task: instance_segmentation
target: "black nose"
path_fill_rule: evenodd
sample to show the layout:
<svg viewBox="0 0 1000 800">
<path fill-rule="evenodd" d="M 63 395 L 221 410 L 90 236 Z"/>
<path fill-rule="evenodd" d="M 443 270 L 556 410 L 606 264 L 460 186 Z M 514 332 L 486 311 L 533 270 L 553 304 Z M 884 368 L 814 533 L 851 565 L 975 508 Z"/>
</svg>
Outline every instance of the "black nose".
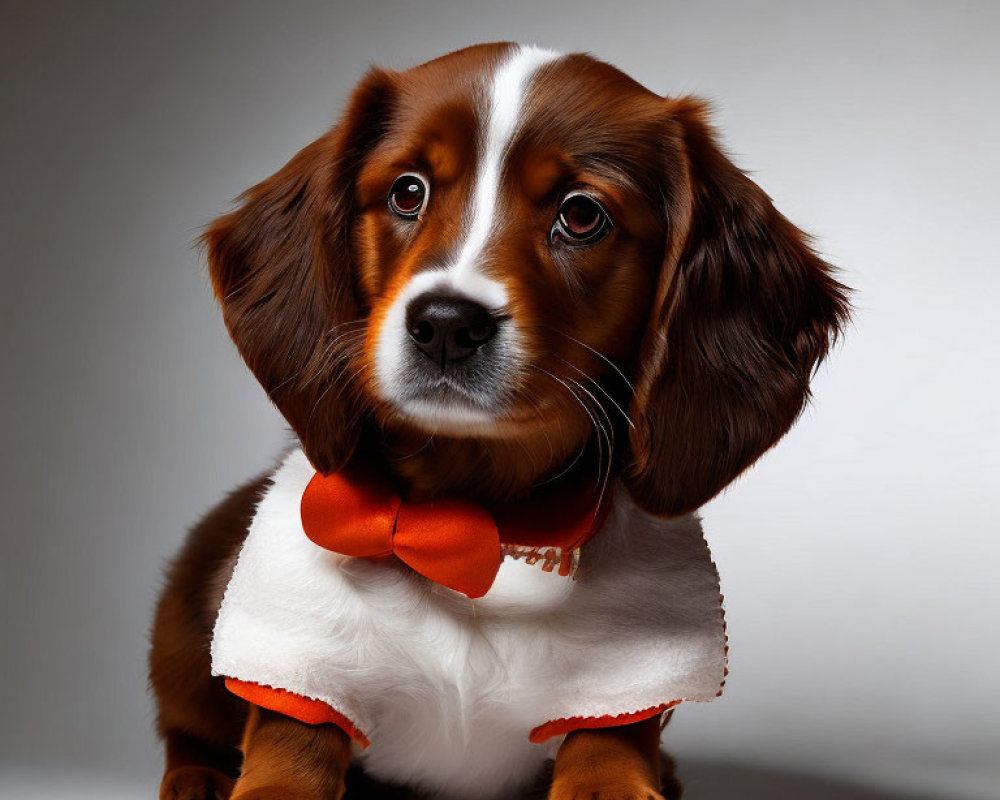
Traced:
<svg viewBox="0 0 1000 800">
<path fill-rule="evenodd" d="M 497 329 L 497 320 L 485 307 L 469 299 L 431 294 L 424 294 L 411 301 L 407 309 L 406 323 L 408 332 L 417 348 L 441 366 L 442 371 L 447 363 L 460 361 L 471 355 L 495 336 Z"/>
</svg>

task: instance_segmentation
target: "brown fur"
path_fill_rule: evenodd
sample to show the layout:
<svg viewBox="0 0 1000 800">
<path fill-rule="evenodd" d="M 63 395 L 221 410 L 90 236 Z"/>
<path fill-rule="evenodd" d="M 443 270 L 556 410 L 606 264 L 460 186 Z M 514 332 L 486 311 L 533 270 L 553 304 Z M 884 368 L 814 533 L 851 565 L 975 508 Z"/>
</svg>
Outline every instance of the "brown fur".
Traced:
<svg viewBox="0 0 1000 800">
<path fill-rule="evenodd" d="M 785 433 L 808 399 L 809 379 L 848 315 L 846 292 L 798 229 L 776 211 L 767 196 L 724 156 L 716 144 L 700 100 L 659 98 L 613 68 L 582 55 L 551 64 L 528 98 L 524 130 L 510 152 L 505 214 L 483 260 L 503 274 L 533 370 L 524 376 L 508 416 L 489 437 L 429 436 L 386 405 L 373 389 L 372 347 L 388 307 L 410 276 L 453 253 L 473 176 L 470 143 L 477 123 L 470 91 L 475 73 L 504 56 L 510 45 L 488 45 L 462 51 L 399 74 L 375 69 L 361 81 L 340 124 L 296 155 L 285 167 L 243 195 L 239 208 L 214 223 L 205 236 L 212 279 L 229 331 L 247 363 L 298 435 L 311 462 L 323 473 L 339 469 L 358 448 L 381 457 L 418 498 L 454 491 L 485 502 L 518 496 L 582 452 L 581 464 L 619 474 L 639 504 L 655 515 L 681 515 L 707 502 Z M 349 765 L 348 738 L 332 725 L 312 727 L 253 708 L 230 695 L 210 673 L 208 646 L 217 608 L 263 484 L 259 479 L 234 493 L 193 530 L 169 575 L 154 624 L 150 671 L 168 756 L 160 800 L 289 798 L 386 797 L 410 797 L 409 791 L 377 785 Z M 551 800 L 680 797 L 669 761 L 662 770 L 657 726 L 649 721 L 607 730 L 574 732 L 565 739 L 553 769 Z M 609 210 L 616 226 L 606 240 L 591 248 L 561 248 L 548 242 L 547 230 L 568 183 L 586 183 Z M 408 169 L 432 176 L 432 214 L 405 230 L 386 214 L 385 197 L 394 178 Z M 572 380 L 591 388 L 589 400 L 564 389 Z M 599 417 L 608 441 L 596 443 L 590 414 Z M 618 405 L 635 423 L 629 432 Z"/>
</svg>

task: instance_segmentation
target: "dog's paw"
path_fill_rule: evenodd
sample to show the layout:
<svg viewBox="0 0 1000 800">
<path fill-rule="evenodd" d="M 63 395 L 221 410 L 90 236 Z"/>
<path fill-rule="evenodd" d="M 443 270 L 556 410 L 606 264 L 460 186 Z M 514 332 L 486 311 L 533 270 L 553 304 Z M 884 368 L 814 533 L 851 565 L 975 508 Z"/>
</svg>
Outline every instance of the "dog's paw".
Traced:
<svg viewBox="0 0 1000 800">
<path fill-rule="evenodd" d="M 627 776 L 608 778 L 598 781 L 576 778 L 558 778 L 553 784 L 548 795 L 548 800 L 665 800 L 664 796 L 656 789 L 648 785 L 645 781 Z"/>
<path fill-rule="evenodd" d="M 190 765 L 172 769 L 165 774 L 161 783 L 159 800 L 229 800 L 233 789 L 233 780 L 223 773 L 208 767 Z"/>
</svg>

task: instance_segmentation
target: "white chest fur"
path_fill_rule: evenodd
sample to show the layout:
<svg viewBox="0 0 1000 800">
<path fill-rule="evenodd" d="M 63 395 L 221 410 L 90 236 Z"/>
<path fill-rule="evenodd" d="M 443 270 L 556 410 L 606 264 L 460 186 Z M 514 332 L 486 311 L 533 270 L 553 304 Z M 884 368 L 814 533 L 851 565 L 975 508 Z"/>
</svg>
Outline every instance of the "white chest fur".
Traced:
<svg viewBox="0 0 1000 800">
<path fill-rule="evenodd" d="M 488 800 L 510 796 L 534 778 L 555 743 L 531 744 L 527 737 L 533 728 L 556 719 L 626 714 L 676 700 L 710 701 L 720 692 L 725 666 L 725 636 L 717 573 L 695 517 L 667 522 L 648 517 L 620 491 L 601 531 L 584 547 L 576 580 L 515 560 L 505 561 L 489 594 L 474 601 L 424 579 L 401 564 L 347 558 L 316 546 L 302 532 L 298 503 L 314 471 L 300 450 L 284 461 L 259 507 L 219 612 L 212 648 L 214 673 L 284 689 L 324 701 L 352 720 L 372 743 L 357 756 L 373 777 L 419 787 L 443 797 Z"/>
</svg>

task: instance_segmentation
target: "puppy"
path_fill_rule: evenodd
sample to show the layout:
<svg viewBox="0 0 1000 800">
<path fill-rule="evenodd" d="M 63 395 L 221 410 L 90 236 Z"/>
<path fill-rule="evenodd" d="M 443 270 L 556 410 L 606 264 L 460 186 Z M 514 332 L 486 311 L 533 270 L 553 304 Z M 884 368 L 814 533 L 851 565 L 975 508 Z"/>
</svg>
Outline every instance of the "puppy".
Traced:
<svg viewBox="0 0 1000 800">
<path fill-rule="evenodd" d="M 548 792 L 552 800 L 680 797 L 680 788 L 659 748 L 660 727 L 678 701 L 714 698 L 725 676 L 725 639 L 717 579 L 694 513 L 785 434 L 808 398 L 810 378 L 848 316 L 847 290 L 766 195 L 720 152 L 701 100 L 660 97 L 598 59 L 503 43 L 470 47 L 401 73 L 374 69 L 361 79 L 339 124 L 242 197 L 238 209 L 214 222 L 204 237 L 214 287 L 235 345 L 301 442 L 280 467 L 237 490 L 195 527 L 171 569 L 157 611 L 149 666 L 167 758 L 160 800 L 433 796 L 485 800 Z"/>
</svg>

